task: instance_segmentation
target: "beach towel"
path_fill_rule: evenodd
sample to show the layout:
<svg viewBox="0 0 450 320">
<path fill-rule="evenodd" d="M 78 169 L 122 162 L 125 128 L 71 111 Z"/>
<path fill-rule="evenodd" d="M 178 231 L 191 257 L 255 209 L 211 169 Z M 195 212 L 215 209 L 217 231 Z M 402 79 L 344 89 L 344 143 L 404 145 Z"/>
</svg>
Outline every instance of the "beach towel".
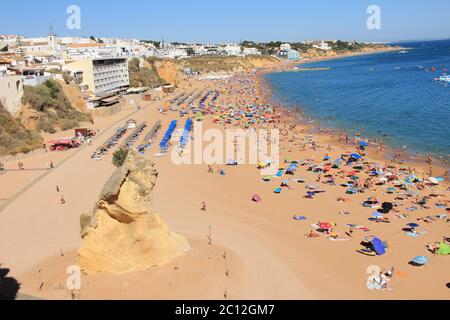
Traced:
<svg viewBox="0 0 450 320">
<path fill-rule="evenodd" d="M 348 241 L 348 239 L 338 238 L 337 239 L 335 238 L 330 237 L 328 238 L 330 241 L 337 242 Z"/>
<path fill-rule="evenodd" d="M 349 224 L 345 225 L 350 228 L 351 227 L 355 228 L 355 229 L 360 231 L 369 232 L 370 230 L 369 228 L 362 225 Z"/>
<path fill-rule="evenodd" d="M 407 236 L 411 237 L 416 238 L 421 236 L 421 234 L 410 232 L 405 233 L 407 234 Z"/>
<path fill-rule="evenodd" d="M 303 216 L 294 216 L 293 219 L 297 221 L 303 221 L 307 220 L 307 217 Z"/>
</svg>

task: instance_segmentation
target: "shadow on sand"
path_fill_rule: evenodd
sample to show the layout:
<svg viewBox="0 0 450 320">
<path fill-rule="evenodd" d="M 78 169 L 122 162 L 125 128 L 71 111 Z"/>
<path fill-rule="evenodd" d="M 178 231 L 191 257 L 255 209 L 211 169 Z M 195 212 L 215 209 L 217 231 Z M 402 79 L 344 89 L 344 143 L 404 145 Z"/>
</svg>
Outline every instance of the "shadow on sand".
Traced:
<svg viewBox="0 0 450 320">
<path fill-rule="evenodd" d="M 0 267 L 0 300 L 12 300 L 16 299 L 18 293 L 20 288 L 20 286 L 19 282 L 15 279 L 11 277 L 7 277 L 10 271 L 9 269 L 2 268 L 1 264 Z"/>
</svg>

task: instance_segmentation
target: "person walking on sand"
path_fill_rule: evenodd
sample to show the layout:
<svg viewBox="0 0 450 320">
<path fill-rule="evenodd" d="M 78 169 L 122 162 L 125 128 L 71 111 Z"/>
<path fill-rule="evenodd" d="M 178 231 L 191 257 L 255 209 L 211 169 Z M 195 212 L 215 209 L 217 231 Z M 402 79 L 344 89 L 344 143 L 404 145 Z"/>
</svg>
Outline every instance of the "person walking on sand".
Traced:
<svg viewBox="0 0 450 320">
<path fill-rule="evenodd" d="M 24 170 L 24 166 L 22 162 L 18 162 L 18 166 L 19 170 Z"/>
<path fill-rule="evenodd" d="M 201 210 L 202 212 L 206 212 L 207 211 L 206 204 L 203 200 Z"/>
<path fill-rule="evenodd" d="M 60 189 L 58 185 L 56 185 L 56 190 L 58 194 L 60 191 Z"/>
<path fill-rule="evenodd" d="M 65 198 L 64 200 L 64 196 L 61 196 L 60 203 L 62 205 L 66 203 Z"/>
</svg>

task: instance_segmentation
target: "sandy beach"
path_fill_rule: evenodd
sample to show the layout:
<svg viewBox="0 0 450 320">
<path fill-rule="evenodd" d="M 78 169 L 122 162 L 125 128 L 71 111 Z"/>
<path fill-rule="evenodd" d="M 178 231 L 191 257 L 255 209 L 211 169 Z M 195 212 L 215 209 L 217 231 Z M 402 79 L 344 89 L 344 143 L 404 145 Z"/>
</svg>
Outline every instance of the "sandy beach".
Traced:
<svg viewBox="0 0 450 320">
<path fill-rule="evenodd" d="M 17 161 L 5 162 L 6 173 L 0 177 L 0 263 L 20 284 L 20 293 L 47 299 L 373 299 L 450 299 L 449 257 L 431 253 L 426 246 L 449 237 L 449 220 L 443 216 L 449 214 L 450 194 L 448 183 L 430 184 L 427 166 L 407 163 L 398 164 L 369 146 L 363 159 L 348 166 L 332 167 L 334 160 L 357 152 L 352 137 L 348 144 L 337 141 L 337 137 L 317 130 L 313 127 L 295 123 L 294 116 L 278 106 L 272 114 L 274 121 L 249 123 L 247 118 L 225 122 L 229 104 L 248 111 L 247 106 L 254 104 L 265 105 L 268 92 L 263 92 L 260 73 L 242 73 L 228 79 L 213 81 L 192 79 L 185 89 L 181 88 L 159 101 L 142 104 L 142 109 L 125 111 L 110 117 L 95 119 L 94 129 L 101 130 L 91 146 L 61 153 L 46 153 L 22 158 L 26 171 L 17 170 Z M 115 128 L 130 118 L 152 125 L 160 120 L 164 132 L 172 120 L 178 120 L 181 127 L 189 116 L 194 120 L 196 115 L 180 116 L 179 110 L 159 112 L 165 101 L 185 92 L 190 96 L 201 92 L 200 98 L 194 101 L 195 107 L 208 90 L 216 90 L 221 94 L 210 108 L 211 96 L 205 102 L 207 111 L 202 123 L 204 130 L 215 128 L 224 133 L 226 128 L 271 128 L 280 130 L 280 166 L 286 170 L 294 159 L 299 165 L 294 175 L 271 178 L 271 182 L 266 182 L 255 164 L 240 164 L 236 166 L 212 165 L 213 173 L 208 172 L 208 165 L 175 165 L 170 155 L 155 158 L 162 132 L 144 156 L 154 162 L 159 174 L 153 196 L 153 210 L 159 213 L 172 230 L 186 237 L 192 248 L 186 255 L 165 266 L 122 275 L 100 274 L 82 276 L 82 288 L 73 295 L 66 287 L 67 267 L 76 263 L 76 253 L 82 242 L 80 235 L 80 215 L 92 209 L 105 182 L 114 170 L 111 153 L 94 162 L 89 156 L 114 133 Z M 378 266 L 382 269 L 394 268 L 393 275 L 387 286 L 388 290 L 368 290 L 369 266 Z M 387 251 L 384 255 L 369 256 L 356 252 L 362 248 L 360 243 L 370 235 L 387 242 Z M 412 187 L 421 195 L 408 197 L 398 182 L 413 174 L 421 177 L 421 182 L 414 182 Z M 368 221 L 384 201 L 394 204 L 393 210 L 383 216 L 390 222 Z M 378 185 L 379 177 L 368 178 L 375 164 L 381 170 L 398 177 Z M 352 195 L 346 194 L 348 187 L 341 187 L 357 174 L 362 192 Z M 430 260 L 424 267 L 413 266 L 409 262 L 416 256 L 426 256 Z M 316 231 L 312 224 L 328 222 L 334 226 L 330 232 Z M 410 237 L 405 229 L 410 222 L 420 224 Z M 371 197 L 379 199 L 372 209 L 361 205 Z M 289 187 L 284 187 L 279 195 L 273 192 L 284 180 L 288 180 Z M 443 176 L 442 168 L 435 168 L 434 177 Z M 314 172 L 316 166 L 327 166 L 329 170 Z M 54 161 L 55 169 L 47 170 L 46 163 Z M 304 198 L 310 190 L 319 191 L 310 198 Z M 358 164 L 363 166 L 352 175 L 348 174 Z M 427 196 L 426 206 L 415 202 Z M 262 199 L 259 203 L 251 200 L 256 194 Z M 201 211 L 202 201 L 207 205 L 207 211 Z M 312 231 L 319 237 L 304 237 Z M 350 224 L 356 226 L 349 237 Z M 67 203 L 60 204 L 61 194 Z"/>
</svg>

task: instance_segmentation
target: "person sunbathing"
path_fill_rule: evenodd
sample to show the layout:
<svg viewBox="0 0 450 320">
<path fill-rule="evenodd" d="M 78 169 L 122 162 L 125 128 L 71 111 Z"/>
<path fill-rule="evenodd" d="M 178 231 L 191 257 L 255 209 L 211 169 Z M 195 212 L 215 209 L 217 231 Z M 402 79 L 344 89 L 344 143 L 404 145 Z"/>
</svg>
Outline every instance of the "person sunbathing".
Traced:
<svg viewBox="0 0 450 320">
<path fill-rule="evenodd" d="M 308 234 L 304 235 L 308 238 L 315 238 L 320 237 L 320 234 L 313 230 L 311 230 Z"/>
<path fill-rule="evenodd" d="M 328 236 L 328 238 L 337 239 L 339 238 L 338 234 L 334 232 L 330 232 Z"/>
<path fill-rule="evenodd" d="M 342 197 L 338 197 L 337 200 L 339 202 L 350 202 L 351 200 L 347 198 Z"/>
<path fill-rule="evenodd" d="M 430 243 L 426 245 L 427 249 L 433 254 L 436 254 L 439 249 L 440 249 L 440 244 L 439 242 L 435 242 L 435 244 Z"/>
</svg>

